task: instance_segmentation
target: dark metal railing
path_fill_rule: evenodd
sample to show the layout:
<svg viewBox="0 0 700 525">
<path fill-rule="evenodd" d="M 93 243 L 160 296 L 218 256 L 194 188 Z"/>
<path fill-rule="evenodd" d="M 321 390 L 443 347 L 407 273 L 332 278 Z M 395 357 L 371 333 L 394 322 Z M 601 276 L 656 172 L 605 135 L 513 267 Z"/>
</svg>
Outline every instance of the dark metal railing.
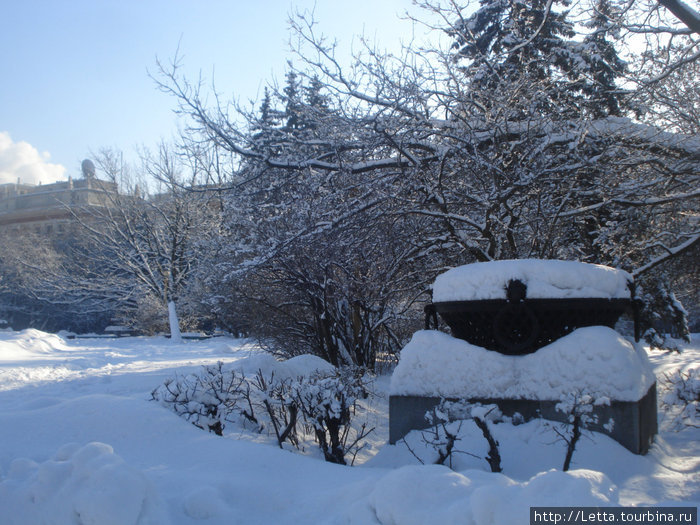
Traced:
<svg viewBox="0 0 700 525">
<path fill-rule="evenodd" d="M 450 328 L 454 337 L 465 340 L 472 344 L 510 355 L 515 355 L 531 353 L 570 333 L 575 329 L 590 326 L 606 326 L 613 328 L 622 314 L 636 309 L 631 299 L 584 298 L 550 299 L 526 298 L 526 285 L 519 281 L 510 281 L 506 291 L 507 299 L 496 299 L 431 303 L 425 307 L 425 328 L 430 329 L 438 328 L 438 315 Z M 635 337 L 638 331 L 635 326 Z"/>
</svg>

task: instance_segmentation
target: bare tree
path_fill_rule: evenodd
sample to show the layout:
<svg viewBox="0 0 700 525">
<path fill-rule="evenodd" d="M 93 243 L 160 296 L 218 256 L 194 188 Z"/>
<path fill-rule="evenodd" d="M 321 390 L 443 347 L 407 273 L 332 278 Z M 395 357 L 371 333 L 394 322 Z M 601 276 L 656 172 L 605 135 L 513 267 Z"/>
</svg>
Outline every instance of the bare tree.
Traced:
<svg viewBox="0 0 700 525">
<path fill-rule="evenodd" d="M 116 296 L 99 279 L 91 280 L 86 277 L 98 275 L 95 269 L 86 264 L 83 255 L 88 245 L 75 229 L 68 229 L 64 235 L 53 237 L 26 232 L 3 232 L 2 239 L 3 250 L 0 256 L 0 271 L 4 285 L 0 290 L 0 315 L 12 320 L 14 326 L 28 326 L 49 330 L 69 329 L 79 331 L 94 331 L 102 328 L 114 314 L 117 308 Z"/>
<path fill-rule="evenodd" d="M 249 268 L 256 265 L 278 281 L 301 282 L 298 276 L 316 273 L 315 284 L 293 285 L 297 293 L 315 288 L 327 295 L 329 269 L 349 267 L 318 256 L 326 245 L 345 260 L 361 260 L 363 251 L 374 245 L 400 267 L 399 275 L 415 277 L 405 282 L 405 297 L 419 297 L 442 266 L 471 261 L 522 257 L 573 258 L 623 267 L 640 276 L 651 274 L 697 247 L 700 237 L 697 221 L 699 146 L 695 137 L 669 133 L 635 120 L 621 65 L 614 55 L 615 20 L 625 21 L 628 32 L 634 30 L 630 12 L 605 12 L 601 1 L 573 21 L 560 1 L 487 3 L 475 11 L 468 4 L 424 2 L 427 24 L 449 36 L 448 45 L 422 49 L 407 47 L 401 56 L 384 55 L 367 43 L 350 68 L 338 62 L 334 44 L 317 34 L 315 22 L 303 14 L 291 20 L 299 59 L 305 65 L 294 75 L 321 86 L 327 105 L 289 104 L 290 92 L 285 91 L 286 112 L 263 111 L 263 115 L 219 102 L 208 108 L 201 84 L 191 84 L 179 74 L 177 60 L 161 69 L 161 88 L 177 97 L 179 111 L 189 118 L 189 128 L 201 141 L 210 142 L 238 158 L 240 167 L 230 184 L 247 213 L 237 218 L 244 238 L 248 231 L 263 242 L 236 243 Z M 387 223 L 397 226 L 388 238 L 377 234 L 374 244 L 361 241 L 364 233 Z M 302 319 L 319 340 L 324 339 L 325 322 L 314 323 L 313 307 Z M 279 305 L 299 306 L 299 296 L 280 291 Z M 594 28 L 580 35 L 575 29 L 586 21 Z M 316 309 L 320 321 L 331 318 L 324 309 Z M 352 277 L 360 266 L 340 272 Z M 263 236 L 253 221 L 272 234 Z M 397 240 L 410 250 L 396 250 Z"/>
<path fill-rule="evenodd" d="M 22 243 L 17 239 L 7 245 L 15 248 L 4 252 L 2 267 L 7 278 L 12 279 L 16 291 L 42 305 L 59 305 L 84 315 L 113 315 L 118 311 L 127 317 L 127 322 L 148 326 L 167 318 L 173 340 L 181 340 L 178 306 L 186 305 L 199 283 L 194 274 L 208 249 L 207 242 L 217 227 L 221 211 L 216 192 L 211 187 L 198 184 L 199 172 L 196 165 L 187 165 L 169 146 L 161 145 L 156 155 L 144 154 L 141 185 L 137 184 L 120 154 L 105 149 L 96 156 L 97 164 L 109 181 L 94 180 L 89 202 L 66 203 L 74 222 L 69 234 L 52 238 L 45 237 Z M 159 191 L 149 194 L 145 176 L 149 176 Z M 148 309 L 157 310 L 152 320 Z"/>
<path fill-rule="evenodd" d="M 170 147 L 162 144 L 155 155 L 145 154 L 143 158 L 144 173 L 157 180 L 160 192 L 149 195 L 144 186 L 137 185 L 128 179 L 128 173 L 119 155 L 109 151 L 103 151 L 96 157 L 97 164 L 110 180 L 120 185 L 125 191 L 107 194 L 108 201 L 104 207 L 90 210 L 89 215 L 73 214 L 94 247 L 89 256 L 115 284 L 114 279 L 127 281 L 129 288 L 118 287 L 126 297 L 152 298 L 168 312 L 171 336 L 175 340 L 181 339 L 177 309 L 178 301 L 182 300 L 188 287 L 198 258 L 198 254 L 217 219 L 219 210 L 214 201 L 215 193 L 206 191 L 192 192 L 187 190 L 197 185 L 198 172 L 182 173 L 186 168 Z"/>
</svg>

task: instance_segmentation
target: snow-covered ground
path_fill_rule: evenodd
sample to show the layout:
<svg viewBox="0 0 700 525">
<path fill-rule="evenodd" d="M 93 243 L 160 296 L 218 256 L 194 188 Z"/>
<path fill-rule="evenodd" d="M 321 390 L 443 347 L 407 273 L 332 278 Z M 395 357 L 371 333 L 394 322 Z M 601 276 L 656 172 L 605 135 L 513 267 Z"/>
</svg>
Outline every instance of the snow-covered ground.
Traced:
<svg viewBox="0 0 700 525">
<path fill-rule="evenodd" d="M 202 365 L 220 362 L 245 364 L 248 369 L 277 366 L 250 341 L 221 338 L 175 344 L 164 338 L 85 339 L 65 341 L 57 336 L 29 330 L 21 332 L 0 332 L 0 524 L 98 525 L 299 523 L 418 524 L 422 523 L 509 524 L 527 523 L 530 506 L 563 505 L 589 506 L 682 504 L 695 506 L 700 499 L 700 428 L 678 428 L 673 414 L 660 409 L 660 433 L 648 456 L 636 456 L 602 434 L 588 435 L 579 442 L 569 473 L 560 472 L 566 450 L 551 424 L 536 421 L 516 426 L 505 423 L 491 425 L 500 446 L 504 474 L 492 474 L 484 458 L 488 447 L 479 430 L 469 421 L 462 423 L 452 462 L 453 469 L 428 464 L 434 451 L 424 443 L 429 436 L 415 431 L 395 447 L 387 445 L 389 377 L 378 377 L 363 415 L 375 429 L 355 467 L 326 464 L 315 451 L 280 450 L 272 437 L 236 429 L 220 437 L 197 428 L 152 399 L 151 392 L 167 379 L 200 370 Z M 663 396 L 663 376 L 699 365 L 700 348 L 695 342 L 679 354 L 649 353 Z"/>
</svg>

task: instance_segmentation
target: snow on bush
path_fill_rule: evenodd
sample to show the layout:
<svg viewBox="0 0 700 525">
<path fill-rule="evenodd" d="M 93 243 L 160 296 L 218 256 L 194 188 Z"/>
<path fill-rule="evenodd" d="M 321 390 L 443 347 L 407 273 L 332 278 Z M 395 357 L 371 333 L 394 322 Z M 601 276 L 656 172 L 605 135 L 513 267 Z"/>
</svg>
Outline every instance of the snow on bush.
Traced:
<svg viewBox="0 0 700 525">
<path fill-rule="evenodd" d="M 560 402 L 556 404 L 555 409 L 567 416 L 567 420 L 570 425 L 569 434 L 555 429 L 556 434 L 567 444 L 567 450 L 562 470 L 567 472 L 570 466 L 572 457 L 578 441 L 581 436 L 581 431 L 588 428 L 590 424 L 594 424 L 598 422 L 598 415 L 593 412 L 595 406 L 610 406 L 610 400 L 607 396 L 603 396 L 596 398 L 589 394 L 578 391 L 567 393 Z M 611 418 L 604 426 L 608 431 L 612 431 L 615 421 Z"/>
<path fill-rule="evenodd" d="M 7 525 L 25 525 L 31 523 L 58 523 L 68 525 L 154 525 L 161 522 L 160 505 L 143 473 L 127 465 L 113 450 L 110 446 L 102 443 L 91 443 L 81 447 L 73 444 L 62 447 L 53 458 L 39 464 L 27 459 L 14 459 L 7 475 L 0 483 L 0 521 Z"/>
<path fill-rule="evenodd" d="M 240 407 L 245 397 L 244 390 L 248 386 L 244 376 L 232 369 L 224 369 L 224 363 L 219 361 L 216 365 L 204 366 L 200 374 L 190 374 L 166 380 L 164 384 L 152 392 L 153 399 L 161 401 L 164 405 L 168 406 L 176 413 L 200 428 L 212 431 L 221 436 L 227 423 L 236 421 L 246 413 L 245 408 Z"/>
<path fill-rule="evenodd" d="M 690 342 L 690 332 L 688 324 L 688 313 L 682 304 L 665 283 L 659 282 L 652 286 L 651 290 L 638 289 L 639 298 L 641 302 L 640 321 L 644 340 L 653 348 L 679 352 L 684 343 Z"/>
<path fill-rule="evenodd" d="M 597 415 L 593 414 L 593 410 L 594 406 L 610 406 L 610 399 L 605 396 L 595 398 L 590 394 L 579 392 L 569 392 L 556 404 L 555 409 L 560 412 L 568 416 L 568 422 L 573 423 L 576 418 L 579 418 L 584 429 L 590 424 L 597 423 L 598 419 Z"/>
<path fill-rule="evenodd" d="M 222 435 L 229 424 L 258 431 L 274 432 L 279 446 L 288 443 L 298 449 L 305 449 L 304 440 L 315 439 L 326 460 L 330 462 L 345 464 L 345 455 L 352 453 L 353 459 L 362 446 L 362 441 L 371 431 L 365 423 L 353 428 L 352 418 L 357 408 L 355 399 L 369 395 L 364 372 L 356 369 L 337 370 L 318 357 L 300 356 L 281 363 L 270 356 L 257 356 L 251 361 L 265 367 L 248 376 L 242 369 L 249 368 L 251 363 L 225 365 L 221 362 L 203 367 L 199 372 L 169 379 L 152 392 L 152 397 L 198 427 Z M 297 425 L 300 414 L 303 424 Z"/>
<path fill-rule="evenodd" d="M 489 424 L 506 421 L 511 422 L 512 418 L 505 418 L 496 404 L 484 405 L 463 400 L 453 401 L 441 399 L 440 403 L 425 414 L 425 418 L 432 427 L 420 432 L 423 442 L 436 455 L 428 462 L 453 467 L 453 456 L 457 454 L 465 454 L 475 457 L 481 457 L 471 452 L 458 449 L 457 444 L 464 420 L 472 420 L 482 433 L 489 446 L 488 453 L 484 458 L 489 465 L 492 472 L 502 472 L 501 460 L 498 448 L 499 444 L 493 437 Z M 429 463 L 413 449 L 404 438 L 403 443 L 417 460 L 422 464 Z"/>
<path fill-rule="evenodd" d="M 530 506 L 615 506 L 618 502 L 617 490 L 611 481 L 602 473 L 586 470 L 578 470 L 565 473 L 554 470 L 538 474 L 527 481 L 521 483 L 503 475 L 473 470 L 467 470 L 460 473 L 454 472 L 441 465 L 400 467 L 379 480 L 370 496 L 370 504 L 381 524 L 417 525 L 428 523 L 458 523 L 468 525 L 523 524 L 523 517 L 528 516 Z"/>
<path fill-rule="evenodd" d="M 524 421 L 522 416 L 516 413 L 513 417 L 504 416 L 496 404 L 488 404 L 474 403 L 467 400 L 447 400 L 443 398 L 439 404 L 424 415 L 431 427 L 425 430 L 411 432 L 400 441 L 421 464 L 431 463 L 453 467 L 453 460 L 456 455 L 464 454 L 472 457 L 485 459 L 492 472 L 502 472 L 500 444 L 492 431 L 492 425 L 521 425 Z M 598 422 L 598 416 L 594 412 L 594 406 L 610 405 L 610 400 L 607 396 L 597 397 L 578 392 L 570 392 L 556 404 L 555 409 L 567 416 L 567 421 L 561 424 L 561 429 L 554 427 L 548 422 L 544 424 L 551 429 L 555 435 L 567 445 L 566 454 L 562 471 L 568 471 L 578 440 L 589 426 Z M 483 456 L 480 450 L 469 450 L 459 445 L 457 441 L 474 442 L 466 438 L 470 432 L 463 433 L 463 424 L 467 421 L 473 422 L 480 431 L 488 446 L 487 453 Z M 614 421 L 611 417 L 604 426 L 609 432 L 613 429 Z M 421 435 L 421 448 L 415 447 L 415 432 Z"/>
<path fill-rule="evenodd" d="M 289 384 L 292 378 L 302 377 L 317 373 L 330 373 L 336 370 L 323 359 L 313 356 L 299 356 L 280 363 L 271 354 L 259 353 L 227 366 L 222 362 L 202 367 L 199 372 L 167 379 L 163 384 L 152 391 L 152 397 L 198 427 L 221 435 L 225 427 L 230 423 L 252 426 L 259 431 L 265 430 L 256 417 L 256 409 L 277 412 L 284 411 L 284 400 L 289 394 Z"/>
<path fill-rule="evenodd" d="M 527 285 L 527 298 L 630 298 L 630 290 L 628 286 L 633 280 L 629 273 L 605 266 L 571 261 L 524 259 L 522 260 L 505 260 L 471 264 L 454 268 L 437 277 L 433 286 L 433 302 L 439 302 L 506 298 L 505 290 L 510 280 L 519 280 Z"/>
<path fill-rule="evenodd" d="M 313 432 L 326 460 L 333 463 L 346 464 L 345 455 L 351 451 L 356 455 L 361 442 L 372 430 L 364 423 L 357 429 L 352 429 L 351 418 L 356 406 L 355 402 L 358 397 L 367 397 L 369 393 L 362 374 L 348 368 L 339 370 L 333 375 L 315 373 L 307 378 L 300 378 L 294 385 L 295 399 L 299 406 L 309 429 L 313 428 Z"/>
<path fill-rule="evenodd" d="M 667 391 L 662 401 L 666 409 L 675 412 L 674 417 L 674 425 L 678 428 L 682 428 L 685 426 L 700 428 L 700 368 L 690 368 L 685 371 L 678 370 L 674 374 L 666 375 L 665 379 Z"/>
<path fill-rule="evenodd" d="M 622 401 L 636 401 L 642 398 L 656 379 L 643 348 L 634 345 L 609 327 L 587 327 L 579 329 L 532 354 L 521 356 L 508 356 L 476 346 L 437 331 L 418 331 L 402 351 L 400 361 L 393 374 L 391 384 L 391 395 L 414 395 L 469 399 L 478 398 L 534 399 L 559 401 L 571 392 L 578 391 Z"/>
</svg>

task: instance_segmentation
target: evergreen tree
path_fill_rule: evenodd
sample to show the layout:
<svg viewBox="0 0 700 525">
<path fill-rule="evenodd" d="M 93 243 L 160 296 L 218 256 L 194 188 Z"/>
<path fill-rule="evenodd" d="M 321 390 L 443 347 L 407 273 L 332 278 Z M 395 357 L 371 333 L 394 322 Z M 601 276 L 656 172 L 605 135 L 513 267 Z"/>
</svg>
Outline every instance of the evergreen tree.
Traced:
<svg viewBox="0 0 700 525">
<path fill-rule="evenodd" d="M 527 2 L 516 0 L 481 0 L 482 7 L 451 32 L 458 60 L 466 60 L 471 93 L 483 107 L 491 107 L 499 100 L 493 93 L 529 90 L 533 98 L 526 98 L 520 105 L 520 117 L 541 113 L 558 114 L 566 118 L 583 116 L 598 118 L 608 115 L 620 116 L 621 111 L 620 101 L 622 94 L 615 82 L 625 72 L 625 63 L 619 58 L 613 43 L 606 38 L 612 30 L 609 21 L 612 9 L 607 0 L 598 0 L 595 13 L 587 25 L 592 31 L 581 41 L 575 40 L 576 32 L 566 10 L 556 12 L 555 7 L 568 8 L 570 0 L 534 0 Z"/>
<path fill-rule="evenodd" d="M 286 75 L 286 85 L 283 89 L 282 101 L 285 105 L 284 116 L 284 130 L 288 132 L 294 132 L 303 128 L 303 118 L 302 113 L 303 109 L 303 105 L 300 80 L 299 82 L 297 75 L 292 69 Z"/>
<path fill-rule="evenodd" d="M 274 155 L 274 150 L 273 146 L 276 138 L 279 134 L 280 122 L 280 112 L 272 104 L 272 99 L 266 86 L 257 118 L 253 122 L 251 128 L 252 150 L 266 155 Z"/>
<path fill-rule="evenodd" d="M 558 13 L 551 8 L 553 4 L 569 5 L 567 0 L 555 0 L 550 3 L 544 0 L 535 0 L 526 3 L 518 0 L 481 0 L 481 8 L 456 28 L 452 35 L 455 40 L 453 47 L 457 52 L 457 59 L 465 59 L 469 62 L 466 68 L 469 76 L 472 94 L 479 97 L 479 102 L 489 108 L 492 99 L 489 94 L 499 90 L 510 91 L 525 79 L 542 84 L 543 92 L 548 93 L 537 105 L 537 110 L 545 110 L 561 98 L 561 90 L 557 84 L 561 83 L 556 73 L 566 69 L 570 50 L 569 41 L 575 34 L 566 12 Z"/>
<path fill-rule="evenodd" d="M 308 106 L 315 109 L 324 111 L 329 109 L 330 103 L 327 95 L 322 92 L 324 85 L 316 75 L 310 81 L 308 86 L 304 87 L 305 97 L 305 101 Z"/>
<path fill-rule="evenodd" d="M 571 63 L 568 69 L 575 91 L 580 91 L 583 98 L 582 102 L 591 118 L 601 118 L 607 116 L 622 116 L 627 92 L 617 85 L 617 80 L 627 72 L 627 65 L 619 56 L 614 44 L 606 37 L 611 36 L 615 37 L 617 32 L 610 20 L 616 15 L 608 0 L 598 0 L 590 21 L 587 25 L 592 31 L 586 36 L 573 58 L 580 56 L 585 62 L 576 64 Z"/>
<path fill-rule="evenodd" d="M 304 86 L 304 100 L 309 117 L 305 127 L 311 130 L 316 130 L 318 127 L 318 121 L 329 108 L 330 104 L 327 96 L 322 91 L 323 85 L 318 76 L 314 76 L 310 81 L 308 86 Z"/>
</svg>

